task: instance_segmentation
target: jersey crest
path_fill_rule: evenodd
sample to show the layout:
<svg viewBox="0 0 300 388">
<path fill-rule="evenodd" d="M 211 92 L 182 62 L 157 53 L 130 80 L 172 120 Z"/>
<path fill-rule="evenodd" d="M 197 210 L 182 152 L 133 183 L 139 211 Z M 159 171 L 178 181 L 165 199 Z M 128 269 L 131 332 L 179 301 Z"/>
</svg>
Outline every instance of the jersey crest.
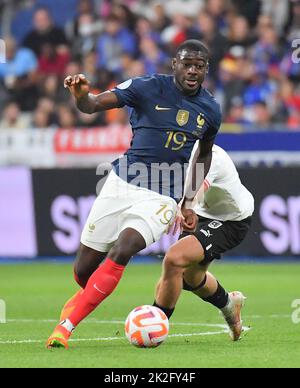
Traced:
<svg viewBox="0 0 300 388">
<path fill-rule="evenodd" d="M 177 120 L 178 125 L 183 126 L 187 124 L 189 120 L 190 113 L 188 111 L 184 110 L 179 110 L 176 117 L 176 122 Z"/>
</svg>

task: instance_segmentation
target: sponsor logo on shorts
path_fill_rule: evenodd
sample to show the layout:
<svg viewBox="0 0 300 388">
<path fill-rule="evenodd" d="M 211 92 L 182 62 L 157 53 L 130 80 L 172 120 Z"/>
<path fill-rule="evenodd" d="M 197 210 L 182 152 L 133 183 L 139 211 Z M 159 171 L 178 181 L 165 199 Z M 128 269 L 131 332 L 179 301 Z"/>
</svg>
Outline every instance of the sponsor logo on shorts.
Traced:
<svg viewBox="0 0 300 388">
<path fill-rule="evenodd" d="M 211 244 L 206 247 L 206 251 L 210 250 L 212 248 L 212 244 Z"/>
<path fill-rule="evenodd" d="M 201 229 L 200 232 L 202 233 L 208 238 L 212 236 L 211 232 L 208 230 L 207 231 L 203 229 Z"/>
<path fill-rule="evenodd" d="M 223 223 L 219 221 L 215 220 L 211 222 L 208 226 L 209 228 L 213 229 L 217 229 L 223 225 Z"/>
</svg>

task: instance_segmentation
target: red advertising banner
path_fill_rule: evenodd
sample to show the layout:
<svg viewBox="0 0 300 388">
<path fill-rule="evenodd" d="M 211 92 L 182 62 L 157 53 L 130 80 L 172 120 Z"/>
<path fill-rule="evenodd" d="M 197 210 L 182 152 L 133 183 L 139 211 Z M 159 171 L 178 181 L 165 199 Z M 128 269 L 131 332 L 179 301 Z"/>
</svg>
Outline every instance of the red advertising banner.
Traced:
<svg viewBox="0 0 300 388">
<path fill-rule="evenodd" d="M 109 154 L 123 153 L 129 148 L 132 137 L 132 129 L 128 126 L 110 126 L 112 127 L 98 128 L 78 129 L 70 130 L 60 129 L 56 132 L 54 140 L 54 146 L 56 154 L 65 154 L 69 153 L 76 154 L 111 153 Z"/>
</svg>

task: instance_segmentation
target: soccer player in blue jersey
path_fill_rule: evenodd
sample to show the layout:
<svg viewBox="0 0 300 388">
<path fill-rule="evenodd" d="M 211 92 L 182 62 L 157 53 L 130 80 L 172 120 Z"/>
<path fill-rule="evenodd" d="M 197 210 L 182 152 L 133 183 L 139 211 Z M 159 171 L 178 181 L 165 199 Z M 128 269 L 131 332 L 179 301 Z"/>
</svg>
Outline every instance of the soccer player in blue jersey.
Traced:
<svg viewBox="0 0 300 388">
<path fill-rule="evenodd" d="M 195 141 L 200 140 L 195 162 L 200 163 L 204 166 L 203 177 L 197 180 L 197 188 L 201 185 L 210 167 L 214 140 L 221 124 L 221 115 L 219 105 L 210 93 L 201 86 L 209 69 L 209 53 L 207 48 L 198 40 L 185 41 L 178 49 L 172 63 L 174 75 L 154 75 L 128 80 L 114 89 L 98 95 L 90 94 L 89 82 L 83 74 L 65 78 L 65 85 L 76 99 L 78 109 L 85 113 L 93 113 L 128 106 L 132 108 L 131 121 L 133 136 L 131 146 L 124 156 L 113 162 L 113 169 L 94 204 L 82 234 L 80 248 L 75 264 L 75 279 L 82 288 L 63 308 L 61 322 L 55 329 L 47 343 L 48 348 L 59 347 L 68 348 L 68 340 L 75 327 L 112 293 L 118 284 L 131 257 L 159 239 L 168 229 L 176 217 L 177 203 L 182 199 L 185 176 L 185 172 Z M 193 199 L 188 190 L 183 202 L 182 212 L 186 228 L 195 229 L 195 220 L 192 210 L 188 210 L 188 201 Z"/>
</svg>

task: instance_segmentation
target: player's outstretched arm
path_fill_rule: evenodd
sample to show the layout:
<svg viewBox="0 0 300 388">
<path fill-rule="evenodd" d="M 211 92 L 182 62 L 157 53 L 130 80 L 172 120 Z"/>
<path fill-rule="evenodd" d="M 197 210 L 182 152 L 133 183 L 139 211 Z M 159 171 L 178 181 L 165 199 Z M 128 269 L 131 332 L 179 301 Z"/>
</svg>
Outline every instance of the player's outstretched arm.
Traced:
<svg viewBox="0 0 300 388">
<path fill-rule="evenodd" d="M 76 74 L 78 75 L 70 76 L 66 77 L 64 81 L 64 87 L 69 89 L 70 93 L 75 97 L 78 109 L 84 113 L 93 114 L 91 113 L 99 112 L 119 107 L 119 103 L 117 97 L 114 93 L 109 91 L 96 95 L 90 93 L 90 83 L 86 77 L 82 74 Z"/>
</svg>

